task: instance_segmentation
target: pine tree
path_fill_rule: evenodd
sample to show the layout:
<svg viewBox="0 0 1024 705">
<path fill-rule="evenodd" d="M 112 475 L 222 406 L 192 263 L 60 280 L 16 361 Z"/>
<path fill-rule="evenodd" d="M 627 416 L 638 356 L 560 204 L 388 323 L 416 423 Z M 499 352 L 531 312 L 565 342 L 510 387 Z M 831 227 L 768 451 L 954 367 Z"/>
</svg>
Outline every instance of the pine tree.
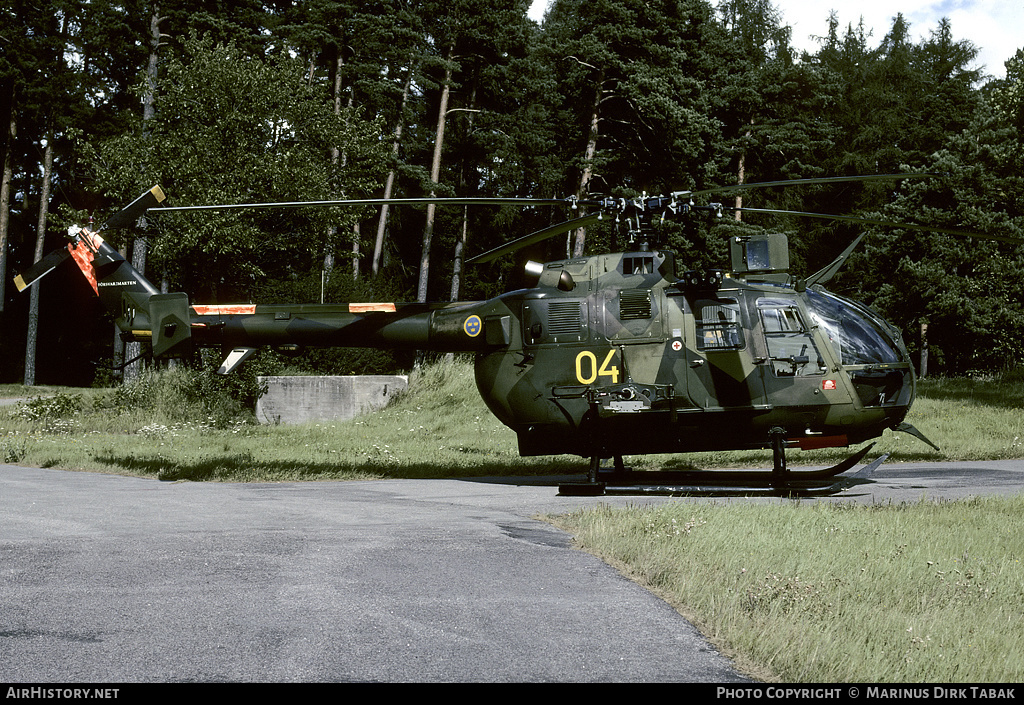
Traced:
<svg viewBox="0 0 1024 705">
<path fill-rule="evenodd" d="M 712 88 L 704 79 L 713 72 L 714 57 L 706 51 L 716 30 L 709 4 L 697 1 L 644 3 L 637 0 L 601 0 L 583 3 L 579 0 L 555 0 L 544 23 L 547 61 L 558 81 L 566 139 L 562 162 L 572 166 L 573 180 L 565 182 L 569 192 L 583 197 L 598 193 L 658 193 L 706 184 L 715 179 L 714 153 L 720 142 L 719 128 L 711 114 Z M 581 253 L 587 234 L 577 230 L 568 254 Z"/>
<path fill-rule="evenodd" d="M 307 84 L 305 64 L 282 53 L 267 60 L 247 57 L 235 46 L 213 45 L 209 39 L 192 39 L 185 43 L 185 56 L 168 60 L 158 81 L 157 114 L 147 125 L 101 145 L 99 163 L 110 166 L 98 175 L 108 190 L 125 200 L 148 184 L 161 183 L 179 205 L 330 199 L 339 193 L 367 193 L 376 189 L 383 163 L 379 126 L 343 111 L 339 116 L 323 86 Z M 152 255 L 161 261 L 177 286 L 215 300 L 224 295 L 243 299 L 262 279 L 318 269 L 328 223 L 355 221 L 357 214 L 347 210 L 342 216 L 320 208 L 299 211 L 216 212 L 206 215 L 151 217 Z M 329 153 L 336 144 L 349 155 L 344 165 L 333 161 Z"/>
<path fill-rule="evenodd" d="M 897 230 L 874 233 L 856 263 L 864 279 L 859 294 L 905 331 L 916 331 L 920 323 L 929 323 L 930 370 L 946 374 L 1007 369 L 1024 364 L 1024 308 L 1018 286 L 1024 275 L 1024 246 L 979 239 Z M 1008 62 L 1007 80 L 993 82 L 977 95 L 979 101 L 963 130 L 947 135 L 941 149 L 929 156 L 923 168 L 943 177 L 907 185 L 883 214 L 898 222 L 910 222 L 987 235 L 1024 238 L 1024 181 L 1017 167 L 1023 153 L 1020 90 L 1024 55 Z M 907 342 L 915 353 L 919 342 L 914 335 Z"/>
</svg>

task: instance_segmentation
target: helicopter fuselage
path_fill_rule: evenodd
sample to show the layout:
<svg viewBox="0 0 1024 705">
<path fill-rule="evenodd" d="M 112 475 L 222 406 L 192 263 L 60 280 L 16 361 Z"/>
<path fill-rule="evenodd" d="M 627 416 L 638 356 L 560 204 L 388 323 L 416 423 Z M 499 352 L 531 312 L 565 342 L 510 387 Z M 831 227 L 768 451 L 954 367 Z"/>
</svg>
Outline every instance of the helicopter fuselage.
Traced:
<svg viewBox="0 0 1024 705">
<path fill-rule="evenodd" d="M 914 398 L 914 371 L 897 331 L 865 308 L 825 292 L 745 276 L 665 277 L 672 264 L 670 253 L 639 252 L 605 255 L 547 264 L 547 269 L 567 271 L 575 285 L 570 291 L 541 287 L 509 293 L 499 299 L 513 314 L 509 346 L 476 354 L 476 382 L 492 413 L 517 433 L 521 455 L 568 453 L 605 457 L 632 454 L 767 448 L 773 430 L 782 430 L 787 445 L 808 448 L 852 445 L 877 436 L 901 423 Z"/>
</svg>

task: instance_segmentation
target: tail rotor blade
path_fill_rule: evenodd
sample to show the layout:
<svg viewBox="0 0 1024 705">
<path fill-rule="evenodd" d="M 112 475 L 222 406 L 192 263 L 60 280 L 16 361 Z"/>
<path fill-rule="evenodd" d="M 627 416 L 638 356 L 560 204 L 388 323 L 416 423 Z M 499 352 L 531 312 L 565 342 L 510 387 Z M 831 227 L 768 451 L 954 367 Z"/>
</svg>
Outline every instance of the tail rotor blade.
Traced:
<svg viewBox="0 0 1024 705">
<path fill-rule="evenodd" d="M 50 272 L 71 256 L 70 250 L 65 247 L 52 252 L 34 264 L 25 271 L 14 278 L 14 282 L 19 292 L 21 292 Z"/>
<path fill-rule="evenodd" d="M 155 186 L 103 223 L 99 231 L 118 229 L 132 224 L 149 210 L 163 202 L 166 198 L 160 186 Z M 14 282 L 19 292 L 23 291 L 72 256 L 71 249 L 74 245 L 74 241 L 70 246 L 64 247 L 52 252 L 34 264 L 25 271 L 14 278 Z"/>
<path fill-rule="evenodd" d="M 145 214 L 151 208 L 157 206 L 165 200 L 165 195 L 159 186 L 155 186 L 103 223 L 98 232 L 122 228 L 132 224 Z"/>
</svg>

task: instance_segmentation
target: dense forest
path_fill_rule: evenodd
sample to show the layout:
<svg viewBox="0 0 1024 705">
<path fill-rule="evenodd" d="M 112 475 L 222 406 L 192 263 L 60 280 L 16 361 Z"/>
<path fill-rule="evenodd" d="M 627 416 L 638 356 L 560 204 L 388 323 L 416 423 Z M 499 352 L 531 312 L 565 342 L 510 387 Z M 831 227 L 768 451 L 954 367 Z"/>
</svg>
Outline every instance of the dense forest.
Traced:
<svg viewBox="0 0 1024 705">
<path fill-rule="evenodd" d="M 527 17 L 528 0 L 50 0 L 46 3 L 8 0 L 0 11 L 0 113 L 4 167 L 0 198 L 0 381 L 87 385 L 108 379 L 121 358 L 111 321 L 70 266 L 19 295 L 11 277 L 60 244 L 71 224 L 98 223 L 157 183 L 175 206 L 373 197 L 634 195 L 797 178 L 926 171 L 940 176 L 910 182 L 805 186 L 744 191 L 743 206 L 853 215 L 1010 237 L 1024 237 L 1024 50 L 987 76 L 975 69 L 976 49 L 945 20 L 935 27 L 912 27 L 899 15 L 879 42 L 859 26 L 823 25 L 817 52 L 795 52 L 789 30 L 769 0 L 555 0 L 540 25 Z M 614 223 L 603 224 L 484 266 L 462 267 L 462 259 L 565 218 L 552 208 L 426 206 L 152 214 L 111 239 L 155 284 L 199 302 L 288 302 L 479 299 L 517 286 L 522 259 L 554 259 L 618 245 Z M 912 353 L 919 351 L 921 324 L 928 324 L 929 371 L 950 374 L 996 371 L 1024 364 L 1024 250 L 1016 244 L 873 226 L 830 289 L 866 302 L 903 330 Z M 794 274 L 810 273 L 836 257 L 866 226 L 793 217 L 727 214 L 723 219 L 696 217 L 671 232 L 672 245 L 687 268 L 726 265 L 723 234 L 758 228 L 789 233 Z M 403 362 L 370 352 L 310 355 L 301 363 L 329 373 L 376 371 Z"/>
</svg>

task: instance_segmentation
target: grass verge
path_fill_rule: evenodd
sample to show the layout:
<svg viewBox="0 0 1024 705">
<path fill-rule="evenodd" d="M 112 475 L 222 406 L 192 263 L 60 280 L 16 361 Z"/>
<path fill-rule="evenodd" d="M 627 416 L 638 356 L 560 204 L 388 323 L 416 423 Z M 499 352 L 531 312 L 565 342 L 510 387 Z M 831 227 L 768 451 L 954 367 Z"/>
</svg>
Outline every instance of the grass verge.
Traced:
<svg viewBox="0 0 1024 705">
<path fill-rule="evenodd" d="M 470 363 L 430 365 L 413 377 L 411 391 L 400 396 L 385 409 L 350 421 L 270 426 L 256 424 L 251 416 L 218 400 L 207 382 L 197 384 L 183 373 L 171 372 L 145 379 L 127 390 L 59 390 L 10 407 L 0 407 L 0 462 L 158 477 L 164 480 L 258 481 L 347 480 L 563 474 L 584 471 L 580 458 L 519 458 L 515 435 L 494 418 L 479 399 Z"/>
<path fill-rule="evenodd" d="M 952 502 L 870 506 L 834 503 L 729 504 L 680 502 L 652 508 L 616 509 L 604 506 L 548 520 L 575 535 L 579 544 L 670 602 L 747 672 L 760 679 L 793 682 L 938 683 L 1017 683 L 1024 679 L 1024 645 L 1018 633 L 1024 607 L 1024 573 L 1021 562 L 1024 539 L 1024 497 L 981 498 Z"/>
</svg>

